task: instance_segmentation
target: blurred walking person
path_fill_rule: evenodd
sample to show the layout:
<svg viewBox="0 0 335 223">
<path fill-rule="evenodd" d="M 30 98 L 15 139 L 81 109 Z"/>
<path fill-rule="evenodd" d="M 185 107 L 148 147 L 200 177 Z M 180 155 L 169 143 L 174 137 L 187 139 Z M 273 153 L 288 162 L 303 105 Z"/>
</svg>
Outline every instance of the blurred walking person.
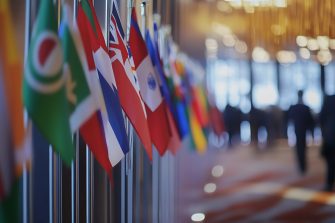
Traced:
<svg viewBox="0 0 335 223">
<path fill-rule="evenodd" d="M 319 120 L 320 118 L 321 131 L 322 129 L 323 142 L 321 150 L 321 154 L 326 162 L 326 175 L 325 190 L 330 192 L 333 188 L 335 179 L 335 109 L 334 111 L 335 105 L 335 95 L 330 96 L 326 96 L 321 110 Z"/>
<path fill-rule="evenodd" d="M 308 130 L 313 130 L 314 126 L 314 120 L 312 116 L 311 111 L 309 107 L 303 103 L 303 91 L 299 90 L 298 93 L 298 103 L 294 105 L 291 106 L 288 111 L 288 121 L 292 121 L 294 126 L 296 139 L 296 157 L 297 159 L 299 172 L 303 175 L 306 171 L 307 169 L 306 158 L 306 134 Z"/>
</svg>

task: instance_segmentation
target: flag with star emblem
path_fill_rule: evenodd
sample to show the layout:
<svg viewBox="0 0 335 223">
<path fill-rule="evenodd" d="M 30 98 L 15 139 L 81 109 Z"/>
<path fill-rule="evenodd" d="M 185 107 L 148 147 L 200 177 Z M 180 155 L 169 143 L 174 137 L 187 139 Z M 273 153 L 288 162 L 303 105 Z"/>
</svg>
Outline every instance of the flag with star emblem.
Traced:
<svg viewBox="0 0 335 223">
<path fill-rule="evenodd" d="M 100 85 L 101 86 L 103 98 L 101 106 L 102 118 L 107 141 L 109 159 L 113 167 L 120 161 L 129 150 L 129 146 L 122 112 L 115 80 L 107 48 L 93 5 L 91 1 L 82 0 L 81 5 L 85 14 L 89 20 L 86 28 L 88 33 L 91 50 L 96 68 Z"/>
<path fill-rule="evenodd" d="M 112 2 L 109 42 L 109 54 L 112 66 L 115 76 L 116 83 L 118 87 L 121 106 L 132 124 L 142 143 L 150 159 L 152 159 L 152 146 L 145 108 L 139 92 L 139 87 L 135 76 L 131 68 L 129 56 L 124 34 L 118 12 L 116 2 L 112 0 Z"/>
<path fill-rule="evenodd" d="M 61 44 L 57 35 L 57 23 L 54 5 L 50 0 L 41 2 L 37 18 L 35 23 L 28 54 L 28 59 L 26 65 L 24 74 L 23 95 L 24 103 L 29 115 L 36 126 L 52 146 L 55 151 L 59 153 L 64 162 L 68 165 L 70 165 L 74 155 L 69 120 L 69 106 L 66 98 L 65 83 L 66 78 L 63 72 L 63 57 Z"/>
<path fill-rule="evenodd" d="M 140 30 L 137 21 L 135 8 L 132 9 L 129 43 L 132 54 L 140 88 L 140 92 L 144 102 L 146 109 L 149 128 L 152 141 L 155 146 L 160 154 L 160 156 L 164 154 L 167 148 L 169 142 L 170 136 L 170 130 L 166 113 L 166 105 L 161 95 L 160 88 L 155 71 L 152 64 L 151 59 L 148 53 L 144 39 L 142 38 Z"/>
</svg>

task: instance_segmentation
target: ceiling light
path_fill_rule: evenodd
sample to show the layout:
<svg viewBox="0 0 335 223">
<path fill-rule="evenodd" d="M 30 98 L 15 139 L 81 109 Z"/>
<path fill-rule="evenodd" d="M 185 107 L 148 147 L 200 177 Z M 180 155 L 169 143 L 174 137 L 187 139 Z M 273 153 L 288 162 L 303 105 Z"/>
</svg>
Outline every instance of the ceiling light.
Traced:
<svg viewBox="0 0 335 223">
<path fill-rule="evenodd" d="M 310 55 L 310 51 L 306 48 L 300 48 L 299 51 L 299 53 L 301 57 L 302 58 L 307 60 L 310 59 L 311 53 Z"/>
<path fill-rule="evenodd" d="M 329 47 L 329 37 L 325 36 L 318 36 L 317 39 L 318 44 L 321 50 L 327 50 Z"/>
<path fill-rule="evenodd" d="M 248 48 L 246 43 L 243 41 L 237 41 L 235 45 L 235 50 L 239 53 L 243 54 L 247 53 Z"/>
<path fill-rule="evenodd" d="M 320 50 L 317 54 L 317 58 L 321 64 L 326 65 L 330 63 L 332 59 L 332 55 L 330 51 L 328 50 Z"/>
<path fill-rule="evenodd" d="M 311 39 L 308 40 L 307 44 L 307 48 L 312 51 L 318 50 L 319 48 L 319 47 L 318 43 L 316 39 L 311 38 Z"/>
<path fill-rule="evenodd" d="M 297 36 L 296 38 L 296 42 L 299 47 L 306 47 L 308 42 L 308 38 L 304 36 Z"/>
<path fill-rule="evenodd" d="M 282 50 L 284 51 L 279 51 L 277 54 L 277 61 L 278 59 L 279 63 L 281 63 L 285 64 L 292 63 L 296 62 L 296 56 L 294 52 L 292 51 L 288 51 Z"/>
<path fill-rule="evenodd" d="M 269 61 L 270 60 L 270 56 L 268 52 L 264 49 L 261 47 L 256 47 L 253 49 L 252 56 L 253 60 L 256 62 L 265 63 Z"/>
</svg>

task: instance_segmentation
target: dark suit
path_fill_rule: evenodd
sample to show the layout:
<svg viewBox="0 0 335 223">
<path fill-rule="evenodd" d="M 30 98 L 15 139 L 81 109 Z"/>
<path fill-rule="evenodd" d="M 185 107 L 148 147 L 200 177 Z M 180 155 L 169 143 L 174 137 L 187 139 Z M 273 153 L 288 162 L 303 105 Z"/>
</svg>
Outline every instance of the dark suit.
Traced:
<svg viewBox="0 0 335 223">
<path fill-rule="evenodd" d="M 327 173 L 326 178 L 326 186 L 325 184 L 327 190 L 332 190 L 334 184 L 335 178 L 335 109 L 335 95 L 331 96 L 327 96 L 324 101 L 319 117 L 322 131 L 323 139 L 323 143 L 321 153 L 326 162 Z"/>
<path fill-rule="evenodd" d="M 242 114 L 240 110 L 239 109 L 228 104 L 225 109 L 223 113 L 223 117 L 225 125 L 226 130 L 229 136 L 229 145 L 231 146 L 234 142 L 234 140 L 239 140 L 240 138 L 240 127 L 242 119 Z"/>
<path fill-rule="evenodd" d="M 306 169 L 306 133 L 308 129 L 312 130 L 314 126 L 314 121 L 309 107 L 301 103 L 298 103 L 298 104 L 291 106 L 288 111 L 288 120 L 294 121 L 293 122 L 295 131 L 296 139 L 296 153 L 298 164 L 299 169 L 302 174 L 305 173 Z"/>
</svg>

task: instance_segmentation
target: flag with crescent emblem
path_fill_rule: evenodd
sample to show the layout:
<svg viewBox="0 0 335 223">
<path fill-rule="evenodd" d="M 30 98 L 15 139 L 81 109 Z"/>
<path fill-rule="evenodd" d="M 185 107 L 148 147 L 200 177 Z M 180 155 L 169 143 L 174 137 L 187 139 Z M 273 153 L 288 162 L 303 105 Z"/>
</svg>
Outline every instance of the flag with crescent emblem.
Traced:
<svg viewBox="0 0 335 223">
<path fill-rule="evenodd" d="M 69 119 L 69 108 L 66 96 L 65 84 L 66 78 L 63 72 L 63 54 L 61 44 L 57 34 L 57 23 L 55 9 L 52 1 L 41 1 L 37 19 L 35 23 L 33 32 L 29 48 L 28 57 L 25 68 L 24 75 L 23 94 L 24 104 L 34 124 L 48 141 L 52 146 L 55 151 L 59 153 L 64 162 L 68 165 L 70 165 L 74 155 L 74 151 L 72 142 Z"/>
</svg>

